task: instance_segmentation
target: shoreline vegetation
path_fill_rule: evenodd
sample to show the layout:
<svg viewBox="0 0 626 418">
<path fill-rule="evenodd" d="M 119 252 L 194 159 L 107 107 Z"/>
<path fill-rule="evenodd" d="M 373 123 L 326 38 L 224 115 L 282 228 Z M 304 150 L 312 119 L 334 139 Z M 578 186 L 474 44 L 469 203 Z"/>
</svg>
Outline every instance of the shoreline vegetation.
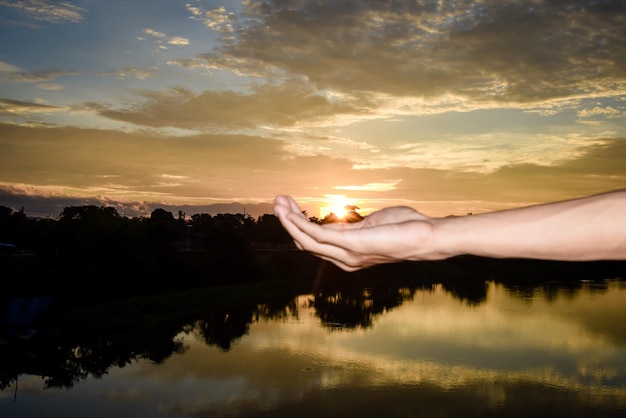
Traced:
<svg viewBox="0 0 626 418">
<path fill-rule="evenodd" d="M 495 281 L 523 294 L 552 282 L 574 290 L 585 280 L 598 282 L 626 278 L 626 262 L 614 261 L 582 262 L 562 262 L 522 259 L 492 259 L 470 256 L 462 256 L 440 261 L 407 262 L 378 266 L 349 274 L 329 263 L 297 250 L 275 215 L 263 215 L 256 219 L 240 214 L 177 216 L 157 208 L 149 218 L 131 219 L 120 216 L 114 208 L 88 206 L 64 208 L 58 220 L 27 218 L 23 212 L 0 206 L 0 269 L 3 278 L 0 299 L 0 311 L 4 313 L 16 297 L 50 296 L 52 301 L 45 313 L 30 323 L 21 325 L 23 334 L 32 328 L 73 340 L 96 336 L 142 335 L 169 328 L 169 340 L 180 330 L 202 318 L 207 323 L 218 317 L 239 318 L 236 332 L 226 331 L 223 323 L 214 325 L 221 329 L 217 343 L 223 349 L 244 333 L 250 321 L 259 316 L 279 316 L 295 310 L 294 301 L 299 295 L 310 295 L 323 323 L 345 327 L 368 327 L 374 316 L 399 305 L 417 289 L 428 289 L 438 283 L 466 304 L 479 304 L 486 299 L 486 282 Z M 8 335 L 7 323 L 3 321 L 3 334 Z"/>
<path fill-rule="evenodd" d="M 440 261 L 408 262 L 378 266 L 349 274 L 327 262 L 297 250 L 277 249 L 257 251 L 253 267 L 244 270 L 254 273 L 253 277 L 231 277 L 231 282 L 221 276 L 216 277 L 209 274 L 201 280 L 172 277 L 171 286 L 149 286 L 150 279 L 140 281 L 147 286 L 142 292 L 140 287 L 129 285 L 116 291 L 109 289 L 98 295 L 95 286 L 87 277 L 78 278 L 67 276 L 67 283 L 50 283 L 48 277 L 16 276 L 15 271 L 3 281 L 4 292 L 0 300 L 2 308 L 15 296 L 50 296 L 54 299 L 46 315 L 34 325 L 66 332 L 92 333 L 111 332 L 131 332 L 160 326 L 164 323 L 178 322 L 212 310 L 225 310 L 243 307 L 255 310 L 260 306 L 286 306 L 299 295 L 329 293 L 355 294 L 365 289 L 375 289 L 400 293 L 401 289 L 422 289 L 441 284 L 456 297 L 468 304 L 480 304 L 486 298 L 486 282 L 495 282 L 531 294 L 532 290 L 550 283 L 575 290 L 584 282 L 602 282 L 608 280 L 626 280 L 626 261 L 565 262 L 524 259 L 493 259 L 471 256 L 462 256 Z M 110 286 L 134 279 L 121 273 L 119 277 L 110 277 Z M 5 258 L 0 258 L 0 268 L 6 272 Z M 40 264 L 28 262 L 28 269 Z"/>
</svg>

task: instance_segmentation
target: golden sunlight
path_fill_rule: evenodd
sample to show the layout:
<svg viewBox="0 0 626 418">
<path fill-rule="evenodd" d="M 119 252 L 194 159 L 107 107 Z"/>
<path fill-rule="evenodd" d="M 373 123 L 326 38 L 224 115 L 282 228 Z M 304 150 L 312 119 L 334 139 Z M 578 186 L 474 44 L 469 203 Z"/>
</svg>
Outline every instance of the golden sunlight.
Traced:
<svg viewBox="0 0 626 418">
<path fill-rule="evenodd" d="M 347 215 L 348 209 L 345 207 L 352 204 L 348 198 L 344 195 L 325 194 L 325 198 L 326 206 L 320 206 L 320 217 L 322 219 L 332 213 L 334 213 L 340 219 Z"/>
</svg>

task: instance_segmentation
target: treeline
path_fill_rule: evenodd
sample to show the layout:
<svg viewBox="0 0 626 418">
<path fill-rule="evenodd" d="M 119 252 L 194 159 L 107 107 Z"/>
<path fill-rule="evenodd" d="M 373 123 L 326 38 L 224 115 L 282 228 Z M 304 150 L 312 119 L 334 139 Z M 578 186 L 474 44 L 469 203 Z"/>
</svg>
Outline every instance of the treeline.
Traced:
<svg viewBox="0 0 626 418">
<path fill-rule="evenodd" d="M 17 288 L 35 283 L 43 290 L 54 290 L 60 287 L 76 289 L 78 284 L 88 294 L 129 293 L 178 289 L 199 285 L 254 281 L 261 280 L 266 272 L 261 267 L 255 253 L 257 249 L 290 248 L 292 241 L 275 215 L 267 214 L 255 219 L 248 215 L 238 214 L 196 214 L 187 219 L 182 212 L 176 216 L 162 209 L 157 209 L 148 217 L 129 218 L 120 215 L 115 208 L 89 205 L 65 207 L 57 219 L 37 219 L 28 217 L 22 212 L 0 205 L 0 267 L 7 285 Z"/>
<path fill-rule="evenodd" d="M 448 283 L 468 300 L 479 301 L 484 295 L 484 280 L 511 282 L 596 280 L 602 278 L 626 278 L 626 263 L 617 261 L 575 263 L 534 260 L 495 260 L 476 257 L 463 257 L 435 262 L 418 262 L 379 267 L 351 274 L 344 273 L 335 268 L 319 269 L 324 264 L 314 257 L 300 251 L 282 251 L 294 248 L 292 240 L 275 215 L 266 214 L 256 218 L 242 214 L 197 214 L 188 218 L 182 213 L 174 214 L 158 208 L 148 217 L 129 218 L 122 216 L 113 207 L 81 206 L 66 207 L 57 219 L 37 219 L 28 217 L 22 212 L 0 205 L 0 271 L 3 289 L 2 296 L 20 293 L 63 295 L 89 303 L 99 299 L 124 296 L 145 295 L 206 286 L 275 280 L 293 280 L 306 283 L 319 279 L 321 274 L 334 277 L 332 283 L 369 277 L 388 282 L 392 277 L 403 280 L 423 279 Z"/>
</svg>

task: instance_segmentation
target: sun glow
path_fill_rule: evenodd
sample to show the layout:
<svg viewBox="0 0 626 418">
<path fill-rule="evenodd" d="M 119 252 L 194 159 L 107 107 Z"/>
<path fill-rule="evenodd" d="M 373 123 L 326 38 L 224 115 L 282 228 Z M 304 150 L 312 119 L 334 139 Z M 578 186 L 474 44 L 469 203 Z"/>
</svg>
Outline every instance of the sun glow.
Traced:
<svg viewBox="0 0 626 418">
<path fill-rule="evenodd" d="M 348 212 L 347 206 L 352 204 L 350 200 L 344 195 L 325 194 L 325 199 L 326 205 L 320 207 L 320 216 L 322 219 L 332 213 L 333 213 L 340 219 L 344 217 Z"/>
</svg>

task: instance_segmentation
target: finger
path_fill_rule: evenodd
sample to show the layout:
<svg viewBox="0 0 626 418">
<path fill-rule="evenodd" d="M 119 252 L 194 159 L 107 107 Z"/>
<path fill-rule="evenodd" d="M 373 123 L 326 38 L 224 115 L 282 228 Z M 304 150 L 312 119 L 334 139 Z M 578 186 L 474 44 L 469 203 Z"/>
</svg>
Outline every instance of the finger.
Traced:
<svg viewBox="0 0 626 418">
<path fill-rule="evenodd" d="M 314 226 L 314 229 L 322 229 L 322 227 L 307 220 L 302 214 L 299 207 L 291 197 L 287 196 L 277 196 L 275 211 L 279 218 L 283 226 L 292 237 L 297 247 L 334 264 L 346 271 L 354 271 L 364 267 L 357 262 L 357 257 L 350 251 L 345 248 L 340 247 L 330 244 L 326 244 L 318 241 L 302 230 L 298 225 Z M 353 226 L 346 224 L 342 224 L 338 229 L 348 229 Z M 298 215 L 290 215 L 295 212 Z M 329 226 L 333 224 L 328 224 L 324 226 Z"/>
<path fill-rule="evenodd" d="M 385 260 L 390 257 L 388 245 L 382 244 L 380 237 L 389 236 L 398 236 L 398 232 L 396 226 L 392 225 L 388 226 L 386 225 L 375 228 L 333 229 L 324 225 L 320 225 L 295 217 L 289 216 L 291 221 L 303 234 L 316 243 L 322 245 L 326 245 L 338 250 L 332 253 L 333 258 L 342 260 L 345 264 L 352 265 L 358 265 L 362 264 L 362 260 L 370 258 L 377 254 L 381 256 L 381 260 Z M 301 243 L 306 248 L 310 241 L 303 241 L 304 238 L 299 238 Z M 384 240 L 388 243 L 392 243 L 389 240 Z"/>
<path fill-rule="evenodd" d="M 339 260 L 337 260 L 323 256 L 317 255 L 320 258 L 334 264 L 343 270 L 349 272 L 353 272 L 363 268 L 367 266 L 359 266 L 359 267 L 348 265 L 344 263 Z"/>
<path fill-rule="evenodd" d="M 349 243 L 345 238 L 345 231 L 336 227 L 328 226 L 333 224 L 328 224 L 323 226 L 314 223 L 302 218 L 289 215 L 287 217 L 300 232 L 310 237 L 318 243 L 328 244 L 345 249 L 350 249 Z"/>
<path fill-rule="evenodd" d="M 302 210 L 295 200 L 291 197 L 286 195 L 286 199 L 288 203 L 288 205 L 293 212 L 299 214 L 301 217 L 306 219 L 305 215 L 303 214 Z"/>
<path fill-rule="evenodd" d="M 287 195 L 277 195 L 275 199 L 276 203 L 287 207 L 290 207 L 292 203 L 295 203 L 291 197 Z"/>
<path fill-rule="evenodd" d="M 274 208 L 274 211 L 278 218 L 281 224 L 294 240 L 298 248 L 302 250 L 302 245 L 297 238 L 300 233 L 299 229 L 288 219 L 287 215 L 292 212 L 289 207 L 281 204 L 277 204 Z"/>
<path fill-rule="evenodd" d="M 275 210 L 276 212 L 276 208 L 280 207 L 284 208 L 285 211 L 293 211 L 292 206 L 290 200 L 287 196 L 282 196 L 280 195 L 275 197 Z"/>
<path fill-rule="evenodd" d="M 274 200 L 274 205 L 288 206 L 288 201 L 286 196 L 282 195 L 277 195 Z"/>
<path fill-rule="evenodd" d="M 292 212 L 297 214 L 304 218 L 305 218 L 304 214 L 303 214 L 301 209 L 294 199 L 289 196 L 285 195 L 278 195 L 275 199 L 275 213 L 276 211 L 276 207 L 281 206 L 285 208 L 286 212 Z"/>
<path fill-rule="evenodd" d="M 280 220 L 281 218 L 285 218 L 290 211 L 291 211 L 289 207 L 289 206 L 283 204 L 278 201 L 277 201 L 274 207 L 274 211 L 277 216 L 278 216 Z"/>
<path fill-rule="evenodd" d="M 344 222 L 334 222 L 330 223 L 319 224 L 324 229 L 343 231 L 362 228 L 364 224 L 361 222 L 352 222 L 348 223 Z"/>
<path fill-rule="evenodd" d="M 298 218 L 294 218 L 294 225 L 300 230 L 299 234 L 294 232 L 297 238 L 306 251 L 313 253 L 319 257 L 330 261 L 347 271 L 354 271 L 367 266 L 363 263 L 368 257 L 360 249 L 360 245 L 352 244 L 353 240 L 349 238 L 358 238 L 360 235 L 358 231 L 352 232 L 326 229 L 321 226 L 307 221 L 303 222 Z"/>
<path fill-rule="evenodd" d="M 332 243 L 326 243 L 312 237 L 310 233 L 302 229 L 302 225 L 306 227 L 311 226 L 313 230 L 322 230 L 320 226 L 300 217 L 289 214 L 284 220 L 283 225 L 290 234 L 296 243 L 300 245 L 302 249 L 324 259 L 341 266 L 343 270 L 354 269 L 354 265 L 358 265 L 358 256 L 348 247 L 339 246 Z M 336 231 L 327 231 L 331 233 Z"/>
<path fill-rule="evenodd" d="M 275 207 L 275 211 L 282 225 L 297 243 L 300 243 L 301 247 L 303 245 L 301 242 L 303 238 L 306 238 L 306 234 L 303 233 L 293 221 L 292 218 L 297 220 L 302 221 L 301 217 L 293 212 L 288 206 L 278 205 Z"/>
<path fill-rule="evenodd" d="M 367 266 L 354 262 L 349 262 L 351 263 L 346 262 L 342 259 L 333 257 L 334 256 L 329 256 L 322 254 L 317 254 L 312 252 L 308 252 L 324 260 L 332 263 L 339 267 L 345 271 L 352 272 L 363 268 Z M 353 261 L 351 258 L 349 261 Z"/>
</svg>

